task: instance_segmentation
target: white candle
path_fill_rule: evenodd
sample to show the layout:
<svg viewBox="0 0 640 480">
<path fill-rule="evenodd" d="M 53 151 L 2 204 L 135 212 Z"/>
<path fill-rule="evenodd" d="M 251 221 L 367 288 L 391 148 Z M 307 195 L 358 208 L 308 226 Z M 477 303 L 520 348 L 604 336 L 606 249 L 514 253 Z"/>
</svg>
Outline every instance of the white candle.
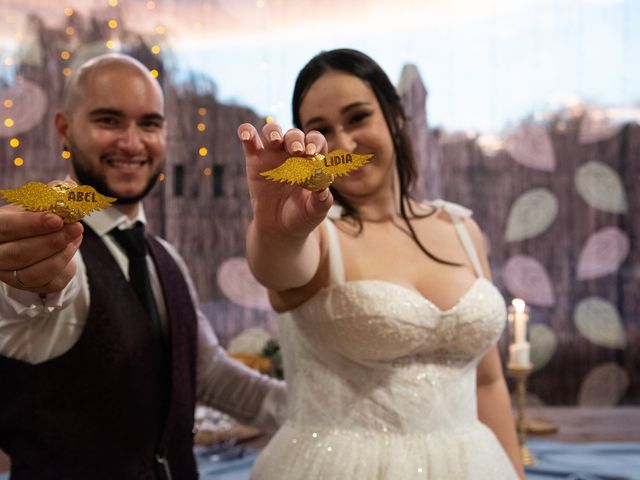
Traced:
<svg viewBox="0 0 640 480">
<path fill-rule="evenodd" d="M 512 302 L 512 306 L 510 309 L 510 318 L 512 321 L 512 326 L 514 333 L 513 338 L 513 342 L 509 347 L 509 364 L 515 366 L 530 367 L 530 346 L 526 339 L 527 337 L 527 331 L 528 315 L 526 311 L 526 305 L 524 301 L 516 298 Z"/>
<path fill-rule="evenodd" d="M 514 315 L 514 333 L 515 331 L 514 340 L 514 344 L 522 344 L 526 342 L 526 332 L 527 326 L 528 316 L 525 310 L 526 306 L 525 302 L 518 298 L 517 298 L 512 301 L 512 304 L 515 310 Z"/>
</svg>

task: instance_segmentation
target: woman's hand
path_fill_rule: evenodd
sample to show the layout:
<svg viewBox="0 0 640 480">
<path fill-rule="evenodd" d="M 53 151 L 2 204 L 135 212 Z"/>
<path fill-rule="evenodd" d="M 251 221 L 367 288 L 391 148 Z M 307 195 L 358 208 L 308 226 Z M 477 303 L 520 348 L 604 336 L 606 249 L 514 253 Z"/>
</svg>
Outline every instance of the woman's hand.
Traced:
<svg viewBox="0 0 640 480">
<path fill-rule="evenodd" d="M 283 134 L 280 126 L 274 123 L 266 124 L 262 130 L 262 138 L 251 124 L 244 123 L 238 129 L 238 135 L 242 142 L 246 163 L 247 178 L 254 212 L 254 227 L 261 233 L 283 238 L 305 238 L 323 221 L 332 203 L 332 198 L 328 189 L 316 192 L 299 187 L 267 180 L 260 173 L 274 168 L 280 165 L 288 158 L 294 156 L 302 157 L 318 153 L 327 154 L 327 144 L 325 139 L 318 131 L 311 131 L 306 134 L 297 129 L 292 129 Z"/>
</svg>

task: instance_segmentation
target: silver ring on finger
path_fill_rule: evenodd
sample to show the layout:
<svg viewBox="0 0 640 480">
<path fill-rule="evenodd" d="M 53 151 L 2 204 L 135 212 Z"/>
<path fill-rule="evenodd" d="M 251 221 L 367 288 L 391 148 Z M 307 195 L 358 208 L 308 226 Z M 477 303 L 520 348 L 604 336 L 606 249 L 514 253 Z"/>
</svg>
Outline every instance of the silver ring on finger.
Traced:
<svg viewBox="0 0 640 480">
<path fill-rule="evenodd" d="M 29 286 L 25 284 L 19 279 L 17 274 L 18 272 L 17 270 L 13 270 L 13 277 L 16 284 L 21 288 L 26 289 L 31 289 L 36 287 Z"/>
</svg>

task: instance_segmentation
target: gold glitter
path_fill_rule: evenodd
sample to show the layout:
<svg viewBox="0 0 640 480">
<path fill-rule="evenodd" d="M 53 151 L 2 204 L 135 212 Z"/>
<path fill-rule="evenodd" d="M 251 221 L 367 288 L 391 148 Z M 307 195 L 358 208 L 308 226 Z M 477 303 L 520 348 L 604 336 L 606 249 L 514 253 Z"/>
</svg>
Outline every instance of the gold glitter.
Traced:
<svg viewBox="0 0 640 480">
<path fill-rule="evenodd" d="M 328 187 L 333 181 L 335 176 L 346 176 L 352 171 L 368 162 L 374 154 L 363 155 L 353 154 L 345 150 L 334 150 L 326 155 L 318 154 L 307 157 L 291 157 L 278 167 L 274 169 L 259 173 L 263 176 L 272 181 L 288 183 L 294 185 L 299 185 L 310 190 L 321 190 Z"/>
<path fill-rule="evenodd" d="M 60 183 L 50 186 L 37 182 L 30 182 L 16 189 L 0 190 L 0 196 L 9 202 L 21 205 L 28 211 L 47 211 L 57 214 L 68 224 L 79 220 L 91 212 L 105 208 L 115 201 L 115 198 L 102 195 L 90 186 L 76 186 L 66 183 Z"/>
</svg>

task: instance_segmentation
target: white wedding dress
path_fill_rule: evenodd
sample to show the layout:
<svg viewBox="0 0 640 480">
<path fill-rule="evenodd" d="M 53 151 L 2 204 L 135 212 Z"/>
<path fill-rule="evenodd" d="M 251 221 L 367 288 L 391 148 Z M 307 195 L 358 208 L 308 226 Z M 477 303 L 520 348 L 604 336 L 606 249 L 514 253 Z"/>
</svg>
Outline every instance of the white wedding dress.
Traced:
<svg viewBox="0 0 640 480">
<path fill-rule="evenodd" d="M 405 480 L 420 479 L 463 480 L 497 480 L 518 478 L 506 454 L 491 430 L 478 420 L 476 401 L 476 367 L 480 358 L 498 340 L 505 323 L 505 303 L 498 290 L 483 276 L 476 252 L 460 218 L 466 210 L 449 203 L 441 203 L 451 216 L 479 277 L 453 308 L 442 311 L 416 291 L 386 281 L 366 280 L 345 282 L 338 240 L 332 222 L 328 220 L 331 284 L 305 303 L 280 317 L 280 338 L 288 391 L 287 420 L 257 459 L 252 476 L 253 480 Z"/>
</svg>

